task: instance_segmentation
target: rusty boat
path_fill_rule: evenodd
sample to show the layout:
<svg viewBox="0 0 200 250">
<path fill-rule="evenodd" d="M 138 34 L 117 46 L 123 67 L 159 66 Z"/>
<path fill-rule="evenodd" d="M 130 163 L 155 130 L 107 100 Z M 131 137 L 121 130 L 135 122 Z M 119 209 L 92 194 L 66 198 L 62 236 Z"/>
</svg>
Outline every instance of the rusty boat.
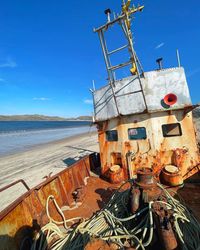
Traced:
<svg viewBox="0 0 200 250">
<path fill-rule="evenodd" d="M 108 75 L 108 83 L 103 87 L 97 90 L 93 87 L 92 92 L 94 104 L 94 122 L 97 126 L 99 141 L 100 153 L 93 153 L 84 157 L 58 174 L 49 177 L 43 182 L 31 190 L 23 180 L 19 180 L 1 189 L 1 192 L 20 182 L 28 191 L 16 200 L 0 213 L 0 250 L 29 250 L 102 249 L 161 249 L 169 250 L 182 249 L 195 250 L 200 249 L 200 180 L 199 175 L 200 157 L 192 111 L 197 105 L 192 105 L 185 74 L 178 56 L 178 67 L 162 69 L 161 59 L 158 59 L 159 69 L 148 72 L 144 72 L 133 46 L 133 38 L 131 30 L 131 21 L 134 14 L 143 10 L 144 6 L 131 6 L 131 0 L 123 1 L 121 13 L 112 19 L 110 8 L 105 11 L 108 20 L 105 24 L 94 30 L 99 36 Z M 127 44 L 112 51 L 108 50 L 105 35 L 113 25 L 119 25 Z M 128 61 L 113 66 L 110 59 L 113 54 L 126 49 L 130 56 Z M 130 75 L 117 81 L 115 72 L 124 67 L 129 68 Z"/>
</svg>

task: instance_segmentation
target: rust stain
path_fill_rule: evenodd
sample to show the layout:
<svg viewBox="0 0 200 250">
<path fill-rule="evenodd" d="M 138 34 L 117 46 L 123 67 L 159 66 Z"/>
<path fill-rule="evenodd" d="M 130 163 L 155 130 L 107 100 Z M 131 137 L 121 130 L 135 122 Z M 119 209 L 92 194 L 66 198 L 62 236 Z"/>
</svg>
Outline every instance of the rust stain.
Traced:
<svg viewBox="0 0 200 250">
<path fill-rule="evenodd" d="M 111 121 L 102 122 L 101 129 L 98 130 L 100 149 L 102 174 L 106 174 L 108 170 L 113 164 L 112 154 L 121 152 L 121 166 L 123 169 L 126 180 L 129 176 L 129 167 L 127 161 L 127 153 L 132 151 L 135 155 L 131 163 L 131 168 L 133 172 L 142 167 L 151 167 L 158 179 L 163 167 L 171 164 L 177 166 L 180 170 L 184 179 L 194 174 L 199 170 L 195 168 L 200 162 L 199 150 L 197 146 L 195 131 L 191 112 L 186 115 L 182 109 L 178 111 L 162 112 L 159 114 L 147 114 L 133 115 L 125 117 L 117 118 Z M 180 123 L 182 131 L 182 135 L 173 137 L 163 137 L 162 130 L 162 124 Z M 134 141 L 128 139 L 128 128 L 145 127 L 147 132 L 147 139 Z M 119 140 L 116 142 L 112 142 L 106 141 L 105 132 L 110 129 L 114 129 L 118 131 Z"/>
<path fill-rule="evenodd" d="M 48 195 L 53 195 L 61 208 L 63 206 L 70 205 L 74 200 L 72 194 L 74 190 L 79 188 L 84 185 L 84 179 L 90 175 L 89 169 L 91 160 L 97 159 L 91 155 L 84 158 L 67 169 L 54 176 L 48 178 L 42 183 L 29 191 L 20 197 L 4 210 L 0 214 L 0 235 L 7 235 L 4 240 L 2 244 L 8 245 L 12 243 L 12 247 L 9 249 L 18 249 L 21 242 L 27 234 L 27 229 L 30 233 L 30 237 L 34 237 L 34 233 L 36 229 L 40 229 L 48 221 L 45 208 Z M 50 212 L 56 220 L 61 220 L 60 216 L 52 202 L 50 202 L 49 208 Z M 94 187 L 98 187 L 93 183 Z M 97 163 L 93 164 L 96 165 Z"/>
</svg>

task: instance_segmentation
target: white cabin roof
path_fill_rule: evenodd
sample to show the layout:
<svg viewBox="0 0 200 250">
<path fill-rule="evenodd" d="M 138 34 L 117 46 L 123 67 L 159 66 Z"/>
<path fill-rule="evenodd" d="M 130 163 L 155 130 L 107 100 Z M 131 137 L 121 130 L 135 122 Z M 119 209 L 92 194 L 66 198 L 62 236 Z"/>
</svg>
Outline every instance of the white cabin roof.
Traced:
<svg viewBox="0 0 200 250">
<path fill-rule="evenodd" d="M 144 73 L 144 77 L 140 78 L 141 80 L 141 85 L 138 76 L 132 76 L 116 81 L 115 82 L 115 86 L 111 87 L 110 84 L 105 86 L 98 90 L 94 91 L 94 101 L 95 121 L 102 121 L 106 120 L 123 115 L 139 114 L 145 112 L 153 113 L 152 112 L 164 111 L 172 109 L 180 109 L 192 105 L 184 70 L 181 66 L 178 68 L 172 68 L 166 69 L 147 72 Z M 165 96 L 170 93 L 174 93 L 177 97 L 177 102 L 173 105 L 167 108 L 162 105 L 162 101 Z M 144 97 L 142 93 L 141 86 L 142 86 Z M 113 90 L 116 97 L 114 99 Z"/>
</svg>

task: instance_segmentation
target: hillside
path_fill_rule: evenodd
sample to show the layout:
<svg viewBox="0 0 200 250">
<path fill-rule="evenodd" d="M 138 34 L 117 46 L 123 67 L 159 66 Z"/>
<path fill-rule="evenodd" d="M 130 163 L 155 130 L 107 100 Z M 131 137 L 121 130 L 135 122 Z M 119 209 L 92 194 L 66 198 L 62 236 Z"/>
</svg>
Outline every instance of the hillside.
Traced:
<svg viewBox="0 0 200 250">
<path fill-rule="evenodd" d="M 4 115 L 0 115 L 0 121 L 66 121 L 70 120 L 83 121 L 91 121 L 92 119 L 92 117 L 90 116 L 81 116 L 74 118 L 66 118 L 55 116 L 47 116 L 35 114 L 36 115 L 8 115 L 10 116 Z"/>
</svg>

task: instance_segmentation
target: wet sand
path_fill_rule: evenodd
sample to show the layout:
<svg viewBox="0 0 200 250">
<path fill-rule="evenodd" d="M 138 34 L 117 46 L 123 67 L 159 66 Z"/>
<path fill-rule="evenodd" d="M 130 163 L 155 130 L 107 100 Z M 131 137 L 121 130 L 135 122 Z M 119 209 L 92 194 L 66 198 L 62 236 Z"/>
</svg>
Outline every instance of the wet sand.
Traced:
<svg viewBox="0 0 200 250">
<path fill-rule="evenodd" d="M 30 188 L 35 186 L 42 181 L 44 181 L 44 177 L 52 173 L 52 175 L 57 173 L 61 171 L 71 164 L 85 155 L 89 154 L 92 152 L 98 152 L 99 148 L 97 136 L 97 132 L 91 132 L 79 135 L 78 135 L 61 140 L 35 147 L 25 152 L 20 153 L 2 157 L 0 157 L 0 188 L 9 184 L 19 179 L 24 179 Z M 16 185 L 8 190 L 0 193 L 0 210 L 13 201 L 18 196 L 25 192 L 25 188 L 24 188 L 21 183 Z"/>
</svg>

